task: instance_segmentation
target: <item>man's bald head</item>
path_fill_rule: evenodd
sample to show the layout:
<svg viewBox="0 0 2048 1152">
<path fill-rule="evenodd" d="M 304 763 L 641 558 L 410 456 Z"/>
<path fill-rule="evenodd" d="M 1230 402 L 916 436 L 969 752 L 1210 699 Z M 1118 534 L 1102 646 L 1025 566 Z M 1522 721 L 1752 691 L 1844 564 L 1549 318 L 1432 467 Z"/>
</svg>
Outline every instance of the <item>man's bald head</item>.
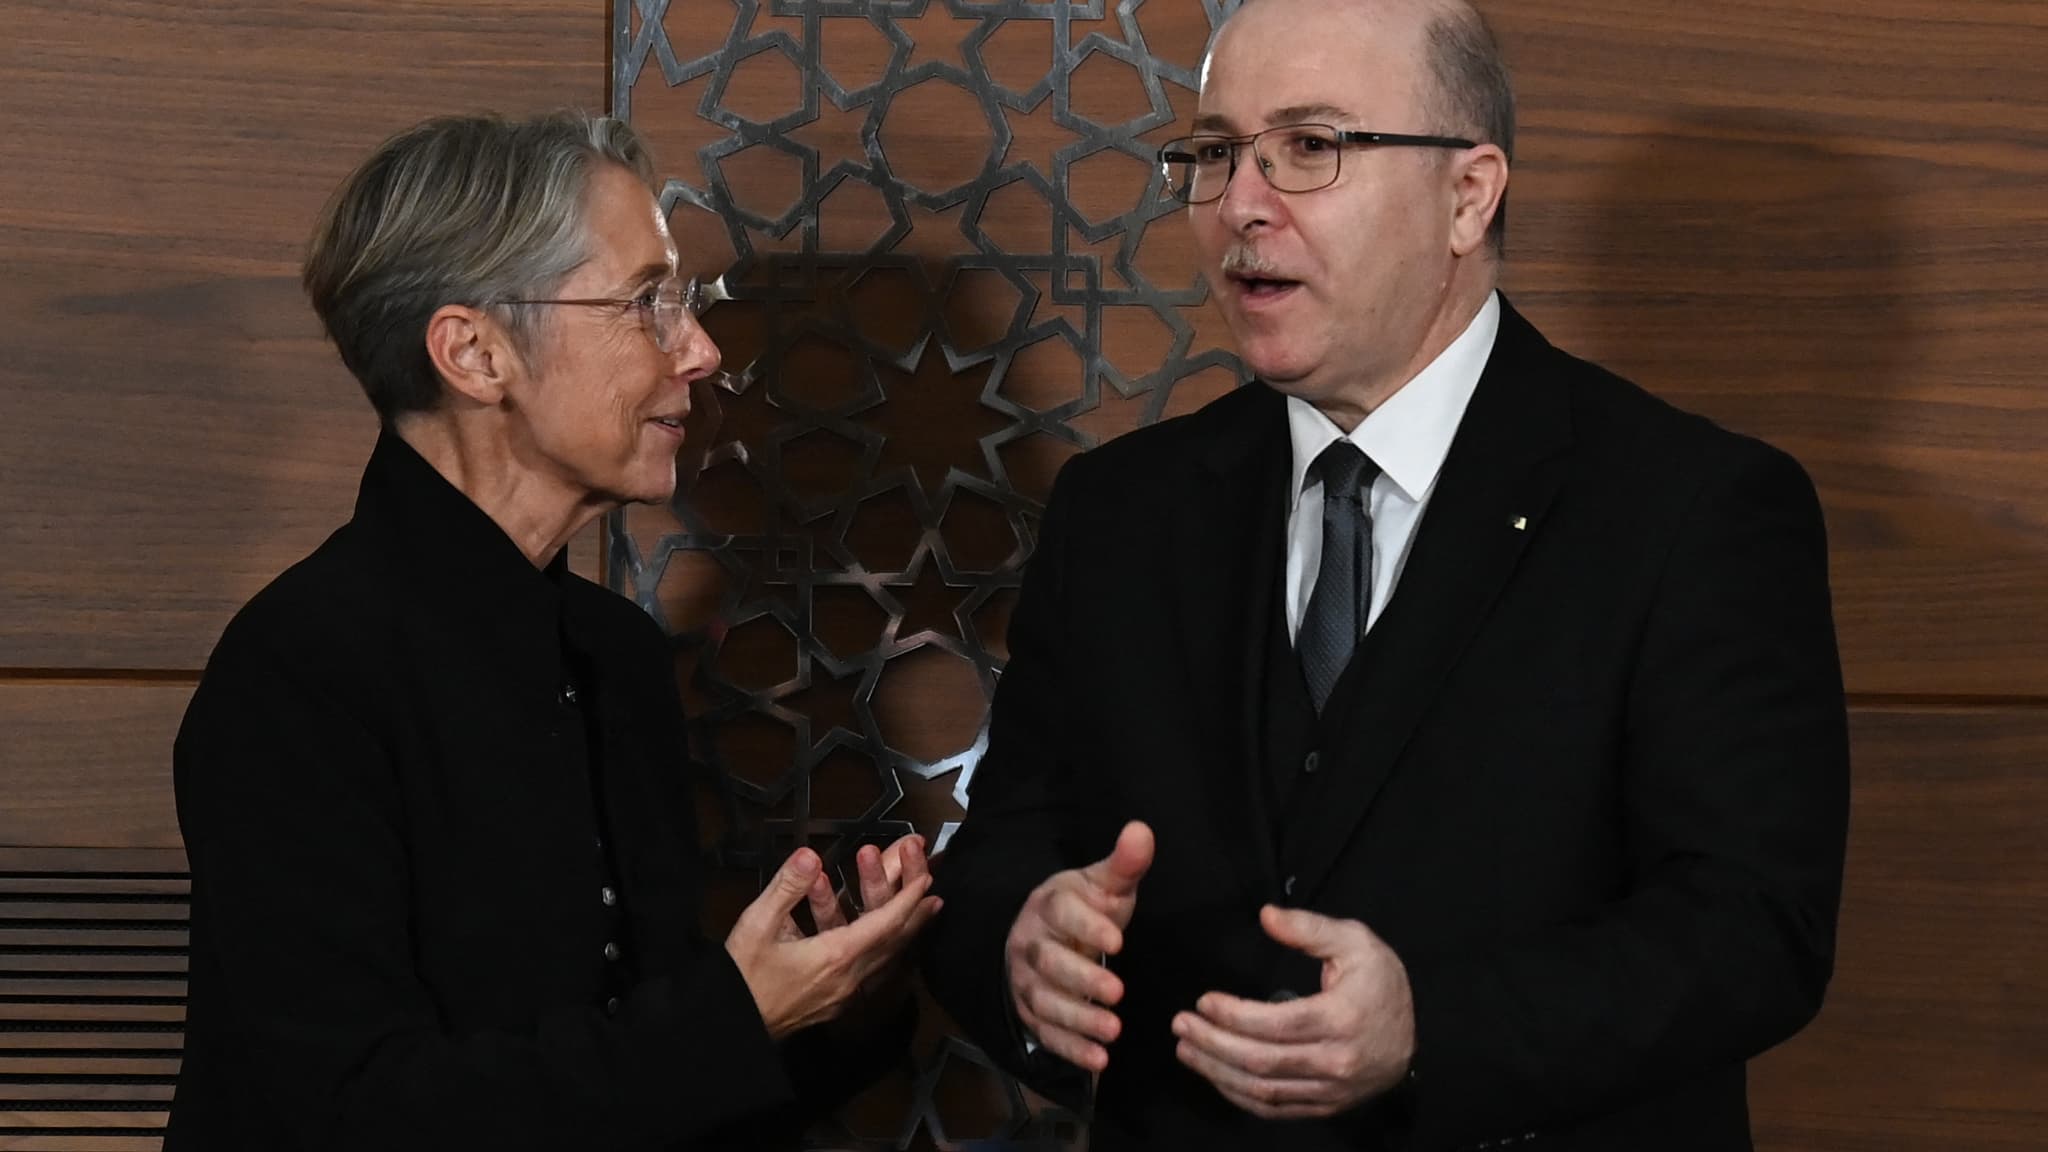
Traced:
<svg viewBox="0 0 2048 1152">
<path fill-rule="evenodd" d="M 1407 43 L 1420 63 L 1416 77 L 1418 103 L 1428 122 L 1385 129 L 1455 135 L 1498 146 L 1512 164 L 1516 128 L 1515 101 L 1509 70 L 1492 29 L 1478 9 L 1466 0 L 1248 0 L 1217 33 L 1219 39 L 1241 15 L 1253 9 L 1285 19 L 1307 14 L 1356 22 L 1357 34 Z M 1503 197 L 1487 236 L 1496 255 L 1504 248 L 1506 205 Z"/>
</svg>

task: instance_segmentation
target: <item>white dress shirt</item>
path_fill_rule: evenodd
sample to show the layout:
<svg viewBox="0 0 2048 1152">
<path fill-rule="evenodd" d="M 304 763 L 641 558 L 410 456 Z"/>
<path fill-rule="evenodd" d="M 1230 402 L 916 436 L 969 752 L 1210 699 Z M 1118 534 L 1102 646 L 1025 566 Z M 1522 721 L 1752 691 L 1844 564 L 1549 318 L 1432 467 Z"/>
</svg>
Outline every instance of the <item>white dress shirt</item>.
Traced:
<svg viewBox="0 0 2048 1152">
<path fill-rule="evenodd" d="M 1374 546 L 1368 630 L 1391 599 L 1455 433 L 1495 343 L 1501 314 L 1498 294 L 1491 294 L 1464 332 L 1432 362 L 1368 416 L 1347 437 L 1380 468 L 1368 498 Z M 1292 450 L 1292 504 L 1287 525 L 1285 590 L 1289 638 L 1297 636 L 1321 560 L 1323 496 L 1321 481 L 1310 474 L 1310 466 L 1323 450 L 1345 435 L 1323 414 L 1301 398 L 1286 399 Z"/>
</svg>

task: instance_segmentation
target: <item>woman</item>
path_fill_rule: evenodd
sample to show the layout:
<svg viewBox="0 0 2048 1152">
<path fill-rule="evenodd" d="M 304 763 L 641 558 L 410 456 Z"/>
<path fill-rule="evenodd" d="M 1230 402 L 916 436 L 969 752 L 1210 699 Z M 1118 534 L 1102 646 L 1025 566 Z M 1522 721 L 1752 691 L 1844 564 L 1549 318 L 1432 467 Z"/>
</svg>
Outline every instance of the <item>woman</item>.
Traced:
<svg viewBox="0 0 2048 1152">
<path fill-rule="evenodd" d="M 594 517 L 625 502 L 668 499 L 692 383 L 719 367 L 657 204 L 650 158 L 623 122 L 564 114 L 521 123 L 482 118 L 431 121 L 385 144 L 336 193 L 311 247 L 303 282 L 322 321 L 383 423 L 350 523 L 249 602 L 223 634 L 188 711 L 174 751 L 178 810 L 194 880 L 187 1051 L 165 1145 L 171 1152 L 347 1148 L 636 1149 L 774 1145 L 846 1089 L 830 1072 L 885 1062 L 834 1058 L 861 1040 L 841 1015 L 937 910 L 919 840 L 859 855 L 864 916 L 848 922 L 814 852 L 798 850 L 719 946 L 698 933 L 698 856 L 680 710 L 666 638 L 634 605 L 567 572 L 563 546 Z M 902 1037 L 902 1002 L 869 1007 Z M 808 901 L 819 932 L 804 937 L 789 914 Z"/>
</svg>

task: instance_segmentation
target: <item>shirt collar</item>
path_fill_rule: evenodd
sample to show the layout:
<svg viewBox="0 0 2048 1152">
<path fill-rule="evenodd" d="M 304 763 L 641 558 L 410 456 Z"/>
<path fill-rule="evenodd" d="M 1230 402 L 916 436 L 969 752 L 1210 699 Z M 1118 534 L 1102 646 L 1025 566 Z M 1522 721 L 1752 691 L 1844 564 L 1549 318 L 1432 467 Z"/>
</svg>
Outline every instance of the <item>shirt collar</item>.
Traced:
<svg viewBox="0 0 2048 1152">
<path fill-rule="evenodd" d="M 1502 318 L 1498 292 L 1490 294 L 1467 328 L 1426 367 L 1365 418 L 1348 436 L 1412 502 L 1420 502 L 1433 487 L 1464 413 L 1492 351 Z M 1320 452 L 1345 435 L 1321 412 L 1302 399 L 1287 397 L 1288 423 L 1293 452 L 1290 510 L 1307 486 L 1309 468 Z"/>
</svg>

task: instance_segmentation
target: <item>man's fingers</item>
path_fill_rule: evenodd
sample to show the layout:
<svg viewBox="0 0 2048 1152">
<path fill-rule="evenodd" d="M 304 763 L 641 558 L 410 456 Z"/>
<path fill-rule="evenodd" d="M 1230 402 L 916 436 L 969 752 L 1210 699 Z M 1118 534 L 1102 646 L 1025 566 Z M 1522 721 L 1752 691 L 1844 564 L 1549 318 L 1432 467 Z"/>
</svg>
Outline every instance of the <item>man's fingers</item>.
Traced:
<svg viewBox="0 0 2048 1152">
<path fill-rule="evenodd" d="M 1333 959 L 1360 943 L 1352 929 L 1364 927 L 1353 921 L 1342 921 L 1302 909 L 1265 905 L 1260 912 L 1261 926 L 1273 940 L 1285 946 L 1323 960 Z"/>
<path fill-rule="evenodd" d="M 1148 825 L 1133 820 L 1124 826 L 1110 855 L 1083 870 L 1090 883 L 1110 896 L 1127 897 L 1136 895 L 1139 883 L 1151 866 L 1155 851 L 1154 837 Z"/>
<path fill-rule="evenodd" d="M 1184 1038 L 1176 1047 L 1176 1058 L 1207 1080 L 1235 1105 L 1257 1115 L 1270 1118 L 1318 1116 L 1327 1114 L 1332 1086 L 1323 1081 L 1259 1077 L 1224 1060 Z"/>
<path fill-rule="evenodd" d="M 1090 957 L 1086 957 L 1069 948 L 1055 944 L 1036 949 L 1034 966 L 1042 978 L 1070 996 L 1107 1005 L 1114 1005 L 1122 999 L 1125 988 L 1121 979 Z"/>
<path fill-rule="evenodd" d="M 1197 1012 L 1217 1027 L 1244 1037 L 1271 1042 L 1284 1042 L 1319 1039 L 1329 1036 L 1333 1030 L 1331 1014 L 1337 1005 L 1326 993 L 1276 1004 L 1248 1000 L 1222 993 L 1211 992 L 1200 997 L 1196 1005 Z"/>
<path fill-rule="evenodd" d="M 1121 1033 L 1121 1021 L 1113 1012 L 1098 1005 L 1092 1004 L 1066 989 L 1043 979 L 1026 982 L 1020 997 L 1040 1020 L 1056 1027 L 1063 1028 L 1088 1040 L 1107 1044 L 1115 1040 Z"/>
<path fill-rule="evenodd" d="M 1071 1031 L 1041 1021 L 1036 1026 L 1029 1026 L 1040 1047 L 1048 1050 L 1070 1063 L 1093 1072 L 1101 1072 L 1108 1064 L 1108 1054 L 1105 1047 Z"/>
<path fill-rule="evenodd" d="M 1247 1037 L 1221 1028 L 1199 1014 L 1184 1012 L 1176 1015 L 1172 1023 L 1172 1032 L 1185 1043 L 1221 1062 L 1258 1078 L 1273 1079 L 1333 1080 L 1341 1078 L 1342 1069 L 1332 1067 L 1331 1055 L 1319 1046 L 1297 1043 L 1280 1043 Z"/>
<path fill-rule="evenodd" d="M 1056 937 L 1086 952 L 1096 954 L 1116 954 L 1122 949 L 1122 932 L 1120 927 L 1108 914 L 1096 907 L 1071 887 L 1052 890 L 1043 901 L 1040 914 L 1045 926 Z"/>
<path fill-rule="evenodd" d="M 814 850 L 806 847 L 798 849 L 784 862 L 763 892 L 752 901 L 739 917 L 735 927 L 744 929 L 749 936 L 768 939 L 779 938 L 791 912 L 806 899 L 814 878 L 821 874 L 822 862 Z"/>
<path fill-rule="evenodd" d="M 1326 1104 L 1271 1104 L 1218 1087 L 1218 1091 L 1228 1102 L 1244 1111 L 1268 1120 L 1298 1120 L 1326 1118 L 1344 1110 L 1340 1107 Z"/>
<path fill-rule="evenodd" d="M 1025 995 L 1020 993 L 1015 996 L 1019 1019 L 1038 1046 L 1075 1065 L 1097 1073 L 1107 1066 L 1108 1055 L 1105 1046 L 1084 1035 L 1056 1023 L 1033 1011 Z"/>
</svg>

